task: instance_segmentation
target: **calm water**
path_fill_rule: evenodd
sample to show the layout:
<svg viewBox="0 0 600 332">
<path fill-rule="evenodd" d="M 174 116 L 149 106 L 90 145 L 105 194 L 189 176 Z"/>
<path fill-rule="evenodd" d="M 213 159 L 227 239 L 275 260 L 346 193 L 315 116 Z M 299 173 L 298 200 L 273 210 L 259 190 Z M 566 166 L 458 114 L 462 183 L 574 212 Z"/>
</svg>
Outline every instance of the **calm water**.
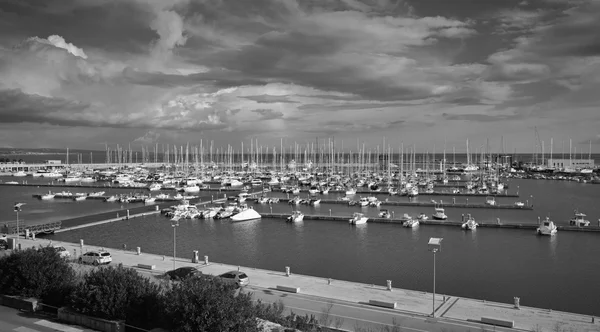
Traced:
<svg viewBox="0 0 600 332">
<path fill-rule="evenodd" d="M 433 259 L 426 245 L 429 237 L 444 237 L 443 250 L 437 256 L 437 290 L 441 293 L 511 303 L 514 296 L 519 296 L 523 305 L 600 315 L 600 298 L 589 294 L 600 294 L 600 233 L 559 232 L 555 237 L 537 237 L 531 230 L 479 229 L 473 233 L 450 227 L 422 226 L 416 229 L 406 229 L 398 225 L 376 224 L 353 226 L 343 222 L 308 220 L 294 225 L 280 220 L 266 218 L 258 221 L 242 222 L 191 220 L 182 221 L 177 231 L 177 256 L 190 257 L 193 250 L 199 250 L 201 255 L 208 255 L 210 260 L 238 265 L 283 271 L 289 265 L 295 273 L 383 285 L 389 278 L 395 287 L 431 292 Z M 445 207 L 451 220 L 460 220 L 462 213 L 471 213 L 479 221 L 492 221 L 500 217 L 502 221 L 537 223 L 537 216 L 549 216 L 560 224 L 567 223 L 575 208 L 586 213 L 594 225 L 600 217 L 599 195 L 600 185 L 530 180 L 512 180 L 509 184 L 513 193 L 519 185 L 521 198 L 500 198 L 499 203 L 511 203 L 517 200 L 534 199 L 535 211 L 515 210 L 460 209 Z M 75 242 L 84 238 L 86 243 L 118 248 L 125 244 L 130 248 L 141 246 L 144 252 L 172 255 L 173 231 L 167 218 L 153 215 L 147 218 L 91 227 L 54 235 L 52 239 Z M 12 201 L 22 200 L 29 204 L 20 215 L 29 220 L 41 218 L 53 219 L 120 208 L 120 205 L 93 201 L 76 202 L 66 201 L 43 202 L 31 198 L 31 194 L 41 192 L 48 189 L 0 187 L 0 199 L 6 203 L 0 207 L 0 221 L 13 219 Z M 362 208 L 322 203 L 320 207 L 300 207 L 305 213 L 336 214 L 349 214 Z M 432 213 L 432 208 L 393 207 L 396 216 L 403 214 Z M 292 209 L 287 205 L 273 205 L 273 212 L 286 212 Z M 443 197 L 420 197 L 419 200 L 441 199 L 450 203 L 453 196 Z M 256 206 L 256 210 L 269 212 L 269 206 Z M 366 208 L 368 214 L 376 216 L 378 209 Z M 470 197 L 469 202 L 481 202 L 485 199 Z M 381 195 L 382 199 L 405 199 Z"/>
</svg>

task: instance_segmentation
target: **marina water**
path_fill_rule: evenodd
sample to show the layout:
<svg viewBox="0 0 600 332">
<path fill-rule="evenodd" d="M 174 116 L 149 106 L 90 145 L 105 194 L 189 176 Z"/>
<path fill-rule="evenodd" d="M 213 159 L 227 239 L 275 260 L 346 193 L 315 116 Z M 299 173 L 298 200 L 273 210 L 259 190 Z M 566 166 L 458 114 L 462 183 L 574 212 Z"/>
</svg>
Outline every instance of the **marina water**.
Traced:
<svg viewBox="0 0 600 332">
<path fill-rule="evenodd" d="M 263 220 L 235 223 L 225 220 L 182 220 L 177 230 L 177 252 L 179 257 L 191 259 L 193 249 L 215 261 L 236 265 L 250 269 L 254 267 L 282 271 L 289 265 L 293 273 L 366 283 L 383 286 L 387 280 L 392 280 L 394 287 L 431 292 L 433 276 L 433 256 L 426 250 L 429 237 L 444 237 L 442 252 L 436 256 L 436 289 L 438 293 L 508 303 L 520 296 L 522 305 L 594 315 L 600 314 L 600 233 L 559 231 L 555 237 L 537 237 L 532 230 L 480 228 L 473 232 L 466 232 L 457 227 L 423 225 L 414 229 L 403 228 L 398 224 L 371 224 L 352 226 L 345 222 L 312 220 L 291 224 L 279 219 L 262 218 Z M 535 210 L 468 209 L 451 207 L 452 196 L 420 196 L 418 201 L 443 200 L 450 220 L 461 221 L 461 215 L 471 213 L 477 221 L 492 222 L 500 218 L 501 222 L 537 224 L 537 217 L 549 217 L 560 225 L 566 225 L 576 209 L 587 214 L 593 225 L 597 225 L 600 214 L 598 203 L 600 185 L 564 181 L 520 180 L 508 180 L 510 194 L 519 191 L 520 198 L 499 197 L 497 203 L 508 204 L 518 200 L 533 202 Z M 173 255 L 173 230 L 168 219 L 160 215 L 146 217 L 80 229 L 48 236 L 53 240 L 75 242 L 84 239 L 86 243 L 110 248 L 141 247 L 142 251 L 169 256 Z M 6 203 L 0 206 L 0 222 L 14 221 L 13 201 L 28 203 L 19 215 L 22 222 L 52 221 L 95 213 L 121 209 L 121 203 L 105 203 L 99 200 L 76 202 L 69 200 L 42 201 L 32 198 L 32 194 L 46 192 L 49 188 L 0 186 L 0 199 Z M 348 215 L 359 210 L 374 218 L 380 209 L 321 203 L 317 207 L 299 206 L 305 214 Z M 434 208 L 395 206 L 381 206 L 400 216 L 405 213 L 413 215 L 423 212 L 430 215 Z M 252 204 L 260 212 L 288 213 L 292 210 L 288 204 L 264 205 Z M 380 200 L 407 200 L 407 198 L 378 194 Z M 63 188 L 74 192 L 90 192 L 99 190 L 79 188 Z M 123 189 L 103 189 L 109 194 L 128 192 Z M 486 197 L 469 197 L 469 202 L 482 203 Z M 336 194 L 329 194 L 322 199 L 336 199 Z M 465 202 L 466 197 L 456 197 L 456 202 Z M 284 193 L 272 193 L 273 196 L 286 197 Z M 3 182 L 17 179 L 3 176 Z M 59 192 L 62 188 L 51 188 Z"/>
</svg>

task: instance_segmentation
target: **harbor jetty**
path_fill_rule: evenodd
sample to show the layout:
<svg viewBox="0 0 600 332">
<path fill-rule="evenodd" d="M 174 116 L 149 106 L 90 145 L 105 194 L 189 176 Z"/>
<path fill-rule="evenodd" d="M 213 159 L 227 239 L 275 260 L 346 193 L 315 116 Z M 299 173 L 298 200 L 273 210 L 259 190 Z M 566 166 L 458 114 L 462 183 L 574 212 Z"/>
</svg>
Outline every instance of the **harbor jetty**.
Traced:
<svg viewBox="0 0 600 332">
<path fill-rule="evenodd" d="M 485 222 L 477 221 L 478 225 L 477 227 L 486 228 L 522 229 L 535 231 L 539 225 L 538 224 L 491 222 Z M 304 220 L 340 221 L 348 223 L 349 219 L 353 216 L 349 215 L 344 216 L 338 215 L 304 215 Z M 447 227 L 460 227 L 464 222 L 460 222 L 445 220 L 435 220 L 430 219 L 426 220 L 419 220 L 419 225 L 449 226 Z M 575 226 L 557 225 L 558 230 L 567 231 L 592 232 L 600 234 L 600 226 L 593 226 L 581 227 Z M 369 217 L 367 223 L 380 223 L 397 224 L 401 225 L 408 219 L 404 218 L 396 218 L 393 216 L 389 218 Z M 270 213 L 263 213 L 260 215 L 264 218 L 268 218 L 287 219 L 290 214 Z"/>
</svg>

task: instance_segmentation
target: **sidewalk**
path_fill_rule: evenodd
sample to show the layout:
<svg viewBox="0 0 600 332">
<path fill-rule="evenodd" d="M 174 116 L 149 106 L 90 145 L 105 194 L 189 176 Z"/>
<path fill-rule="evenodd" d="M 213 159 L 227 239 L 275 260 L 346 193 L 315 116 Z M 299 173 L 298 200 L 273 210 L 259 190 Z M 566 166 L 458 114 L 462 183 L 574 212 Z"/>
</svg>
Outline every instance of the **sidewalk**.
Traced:
<svg viewBox="0 0 600 332">
<path fill-rule="evenodd" d="M 274 290 L 278 286 L 300 288 L 299 294 L 328 298 L 334 301 L 344 301 L 362 304 L 366 304 L 371 300 L 387 302 L 396 302 L 396 310 L 410 314 L 426 316 L 431 314 L 432 306 L 432 293 L 393 288 L 390 292 L 385 286 L 364 284 L 337 280 L 332 280 L 328 285 L 328 279 L 295 274 L 286 277 L 285 271 L 271 271 L 240 266 L 239 269 L 249 275 L 251 286 Z M 582 315 L 529 307 L 514 308 L 513 304 L 508 304 L 477 300 L 446 295 L 446 301 L 444 302 L 444 295 L 436 294 L 436 316 L 463 321 L 471 320 L 478 321 L 483 317 L 489 317 L 514 321 L 515 328 L 530 331 L 556 331 L 558 326 L 563 331 L 600 331 L 600 324 L 598 316 L 592 324 L 592 316 Z M 132 251 L 104 248 L 110 251 L 114 264 L 122 263 L 126 267 L 136 267 L 140 264 L 155 266 L 154 273 L 163 273 L 174 268 L 172 257 L 143 253 L 139 255 Z M 195 266 L 201 269 L 204 274 L 216 275 L 238 269 L 238 266 L 209 262 L 208 266 L 204 264 L 204 257 L 200 255 L 200 264 L 191 263 L 191 259 L 176 258 L 176 267 Z M 49 245 L 50 241 L 45 239 L 29 240 L 19 239 L 23 248 Z M 62 245 L 73 255 L 74 249 L 78 255 L 82 252 L 79 244 L 53 241 L 53 245 Z M 84 251 L 101 249 L 98 247 L 85 245 Z"/>
</svg>

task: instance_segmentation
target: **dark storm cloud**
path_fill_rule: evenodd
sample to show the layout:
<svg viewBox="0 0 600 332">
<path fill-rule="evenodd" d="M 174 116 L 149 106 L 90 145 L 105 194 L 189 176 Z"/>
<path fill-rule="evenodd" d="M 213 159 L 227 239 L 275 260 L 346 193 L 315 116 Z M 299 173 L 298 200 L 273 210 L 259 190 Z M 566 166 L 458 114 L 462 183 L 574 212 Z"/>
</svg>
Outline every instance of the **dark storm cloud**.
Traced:
<svg viewBox="0 0 600 332">
<path fill-rule="evenodd" d="M 120 51 L 140 53 L 146 50 L 149 43 L 158 36 L 149 28 L 147 22 L 151 14 L 136 3 L 131 1 L 100 0 L 87 2 L 83 2 L 75 0 L 2 0 L 0 4 L 0 21 L 6 26 L 12 26 L 14 29 L 0 29 L 0 39 L 10 38 L 23 39 L 33 36 L 45 37 L 55 34 L 68 37 L 68 39 L 81 47 L 95 47 L 110 51 Z"/>
<path fill-rule="evenodd" d="M 18 90 L 0 90 L 0 122 L 5 123 L 18 123 L 23 122 L 46 123 L 57 125 L 76 126 L 82 125 L 86 122 L 72 119 L 68 116 L 74 112 L 80 112 L 89 107 L 89 104 L 58 98 L 51 98 L 35 95 L 31 95 L 25 94 Z"/>
</svg>

